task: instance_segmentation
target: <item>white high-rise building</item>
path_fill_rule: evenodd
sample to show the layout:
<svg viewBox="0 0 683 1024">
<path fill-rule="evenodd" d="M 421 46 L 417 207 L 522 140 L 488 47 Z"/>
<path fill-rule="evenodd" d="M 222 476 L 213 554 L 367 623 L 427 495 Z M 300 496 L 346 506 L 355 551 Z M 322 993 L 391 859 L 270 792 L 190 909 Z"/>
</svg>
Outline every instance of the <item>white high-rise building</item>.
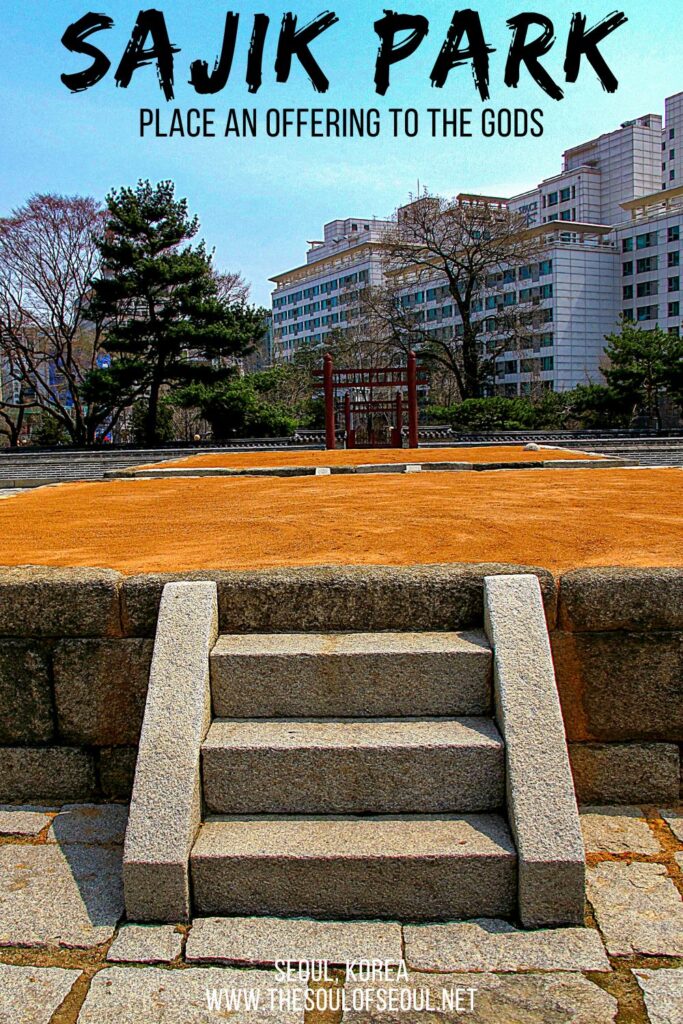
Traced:
<svg viewBox="0 0 683 1024">
<path fill-rule="evenodd" d="M 545 240 L 544 259 L 527 266 L 501 268 L 489 277 L 473 311 L 485 321 L 481 336 L 482 351 L 497 352 L 494 392 L 511 396 L 527 393 L 535 386 L 565 391 L 581 383 L 601 380 L 600 369 L 606 335 L 616 329 L 622 314 L 650 327 L 656 324 L 679 333 L 681 325 L 680 268 L 680 237 L 683 230 L 683 92 L 666 99 L 664 116 L 649 114 L 624 123 L 616 130 L 565 151 L 561 173 L 516 196 L 496 201 L 523 215 Z M 388 222 L 354 218 L 326 224 L 324 241 L 310 243 L 306 264 L 273 278 L 274 350 L 276 358 L 288 359 L 302 345 L 324 346 L 329 331 L 346 326 L 357 313 L 359 290 L 384 280 L 379 242 Z M 404 305 L 411 309 L 422 330 L 458 336 L 459 322 L 445 280 L 412 279 L 409 273 L 394 281 Z M 495 312 L 519 305 L 537 307 L 534 326 L 508 350 L 500 352 L 500 337 L 496 335 Z M 462 201 L 495 201 L 482 197 L 461 195 Z"/>
<path fill-rule="evenodd" d="M 350 218 L 345 220 L 336 220 L 324 225 L 324 240 L 309 242 L 306 263 L 271 279 L 276 285 L 272 300 L 273 322 L 273 353 L 276 360 L 289 360 L 297 349 L 305 345 L 314 346 L 324 345 L 326 336 L 336 329 L 345 327 L 358 314 L 359 290 L 369 285 L 376 286 L 382 283 L 383 275 L 379 245 L 383 232 L 390 223 L 372 218 Z"/>
</svg>

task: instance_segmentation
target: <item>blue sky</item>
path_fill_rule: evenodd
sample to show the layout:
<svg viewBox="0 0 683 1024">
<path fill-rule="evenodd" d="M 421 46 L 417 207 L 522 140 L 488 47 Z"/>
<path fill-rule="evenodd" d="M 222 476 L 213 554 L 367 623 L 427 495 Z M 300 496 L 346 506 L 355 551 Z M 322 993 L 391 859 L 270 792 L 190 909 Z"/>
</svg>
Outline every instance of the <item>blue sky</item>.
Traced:
<svg viewBox="0 0 683 1024">
<path fill-rule="evenodd" d="M 581 9 L 592 25 L 617 8 L 615 0 L 484 2 L 477 4 L 488 41 L 497 48 L 491 59 L 491 107 L 540 107 L 544 112 L 544 137 L 520 139 L 433 139 L 426 130 L 414 139 L 337 140 L 327 139 L 139 139 L 137 118 L 141 107 L 215 107 L 219 123 L 229 108 L 313 107 L 417 107 L 472 107 L 476 125 L 482 108 L 468 67 L 453 72 L 443 90 L 431 89 L 429 75 L 457 5 L 437 0 L 396 0 L 392 3 L 294 0 L 271 2 L 156 0 L 155 6 L 165 12 L 171 38 L 177 46 L 175 103 L 166 105 L 152 67 L 139 70 L 127 90 L 116 89 L 113 76 L 142 3 L 125 0 L 0 0 L 0 140 L 0 215 L 21 203 L 34 191 L 104 195 L 110 187 L 134 182 L 138 177 L 172 178 L 202 222 L 202 232 L 222 268 L 240 269 L 252 283 L 254 299 L 265 304 L 270 296 L 269 276 L 304 261 L 306 240 L 320 237 L 323 222 L 340 217 L 387 216 L 421 184 L 436 192 L 480 191 L 492 194 L 513 194 L 560 170 L 561 151 L 643 113 L 663 111 L 664 96 L 683 90 L 682 54 L 683 4 L 624 0 L 620 7 L 630 19 L 601 48 L 621 84 L 615 95 L 605 93 L 587 62 L 562 102 L 551 101 L 524 74 L 517 90 L 504 87 L 503 71 L 510 38 L 505 19 L 524 10 L 537 10 L 553 18 L 558 42 L 543 63 L 560 82 L 571 12 Z M 304 71 L 295 61 L 288 84 L 276 84 L 273 67 L 282 12 L 294 10 L 302 25 L 327 8 L 335 10 L 341 20 L 314 43 L 314 53 L 332 83 L 324 97 L 314 92 Z M 392 70 L 392 87 L 383 99 L 374 94 L 373 77 L 378 40 L 371 26 L 387 6 L 405 13 L 423 14 L 430 19 L 430 34 L 415 55 Z M 109 55 L 113 68 L 101 83 L 85 93 L 70 94 L 60 82 L 60 73 L 82 70 L 89 58 L 69 54 L 59 43 L 66 26 L 91 10 L 112 16 L 115 28 L 90 38 Z M 190 62 L 201 57 L 212 67 L 220 45 L 226 10 L 239 11 L 241 20 L 235 64 L 226 90 L 212 97 L 198 97 L 188 83 Z M 258 11 L 271 15 L 262 89 L 255 98 L 247 93 L 244 72 L 253 14 Z"/>
</svg>

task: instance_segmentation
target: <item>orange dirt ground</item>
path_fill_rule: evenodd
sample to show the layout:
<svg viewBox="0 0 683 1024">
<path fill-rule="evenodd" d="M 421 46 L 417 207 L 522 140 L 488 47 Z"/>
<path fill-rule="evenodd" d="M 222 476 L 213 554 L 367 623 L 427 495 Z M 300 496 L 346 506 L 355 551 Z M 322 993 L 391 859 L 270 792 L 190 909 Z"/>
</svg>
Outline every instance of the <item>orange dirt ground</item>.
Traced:
<svg viewBox="0 0 683 1024">
<path fill-rule="evenodd" d="M 559 459 L 585 459 L 591 457 L 584 454 L 566 450 L 525 451 L 522 446 L 493 446 L 485 447 L 426 449 L 366 449 L 319 451 L 228 452 L 191 456 L 165 462 L 136 467 L 143 469 L 176 468 L 252 468 L 293 466 L 323 466 L 434 462 L 466 462 L 477 463 L 549 461 Z"/>
<path fill-rule="evenodd" d="M 127 573 L 344 564 L 404 564 L 494 561 L 547 567 L 555 572 L 581 566 L 683 566 L 683 472 L 679 470 L 615 470 L 482 471 L 478 472 L 288 478 L 144 479 L 58 485 L 21 494 L 0 503 L 0 564 L 109 567 Z"/>
</svg>

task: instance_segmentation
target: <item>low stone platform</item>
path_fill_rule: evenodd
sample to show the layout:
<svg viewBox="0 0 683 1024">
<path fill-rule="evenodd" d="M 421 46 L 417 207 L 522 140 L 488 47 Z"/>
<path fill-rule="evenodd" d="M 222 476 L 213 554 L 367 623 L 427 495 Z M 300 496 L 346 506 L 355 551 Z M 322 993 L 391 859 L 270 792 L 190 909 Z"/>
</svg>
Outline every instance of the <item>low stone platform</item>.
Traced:
<svg viewBox="0 0 683 1024">
<path fill-rule="evenodd" d="M 188 925 L 135 925 L 122 920 L 121 849 L 128 809 L 120 804 L 0 807 L 0 1020 L 20 1024 L 203 1024 L 228 1017 L 237 1024 L 269 1020 L 281 1024 L 322 1024 L 331 1020 L 362 1024 L 466 1020 L 478 1024 L 551 1021 L 557 1024 L 677 1024 L 683 1017 L 683 807 L 584 807 L 581 815 L 588 866 L 587 927 L 522 931 L 503 921 L 489 920 L 414 925 L 409 922 L 324 922 L 259 918 L 201 918 Z M 293 977 L 285 984 L 275 967 L 276 960 L 328 960 L 328 980 Z M 393 980 L 364 978 L 359 962 L 375 959 L 405 966 L 406 974 Z M 412 999 L 415 1009 L 403 1012 L 381 1009 L 379 991 L 389 992 L 383 999 Z M 438 1008 L 438 1016 L 421 1009 L 426 1005 Z"/>
<path fill-rule="evenodd" d="M 208 468 L 172 467 L 116 470 L 105 473 L 105 479 L 171 479 L 217 477 L 295 477 L 362 474 L 400 474 L 424 472 L 464 472 L 545 469 L 612 469 L 627 466 L 626 460 L 613 457 L 595 456 L 594 458 L 541 460 L 536 461 L 482 462 L 437 461 L 401 463 L 371 463 L 360 465 L 246 467 L 242 468 L 216 467 Z"/>
</svg>

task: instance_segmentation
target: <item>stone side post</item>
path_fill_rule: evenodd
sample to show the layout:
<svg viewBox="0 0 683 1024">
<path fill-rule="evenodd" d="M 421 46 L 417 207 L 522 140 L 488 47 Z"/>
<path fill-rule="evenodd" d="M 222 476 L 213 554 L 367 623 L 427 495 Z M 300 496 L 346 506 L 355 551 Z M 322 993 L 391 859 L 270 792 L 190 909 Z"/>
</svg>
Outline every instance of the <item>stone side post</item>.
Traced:
<svg viewBox="0 0 683 1024">
<path fill-rule="evenodd" d="M 125 845 L 123 870 L 126 913 L 129 920 L 185 922 L 190 918 L 189 856 L 201 822 L 200 748 L 210 725 L 211 712 L 209 655 L 218 635 L 217 588 L 215 582 L 167 583 L 161 602 Z"/>
<path fill-rule="evenodd" d="M 539 583 L 534 575 L 486 577 L 485 584 L 485 627 L 494 652 L 494 698 L 497 721 L 506 745 L 506 781 L 508 817 L 518 850 L 518 891 L 520 920 L 525 927 L 543 927 L 584 923 L 585 857 L 565 735 Z"/>
</svg>

